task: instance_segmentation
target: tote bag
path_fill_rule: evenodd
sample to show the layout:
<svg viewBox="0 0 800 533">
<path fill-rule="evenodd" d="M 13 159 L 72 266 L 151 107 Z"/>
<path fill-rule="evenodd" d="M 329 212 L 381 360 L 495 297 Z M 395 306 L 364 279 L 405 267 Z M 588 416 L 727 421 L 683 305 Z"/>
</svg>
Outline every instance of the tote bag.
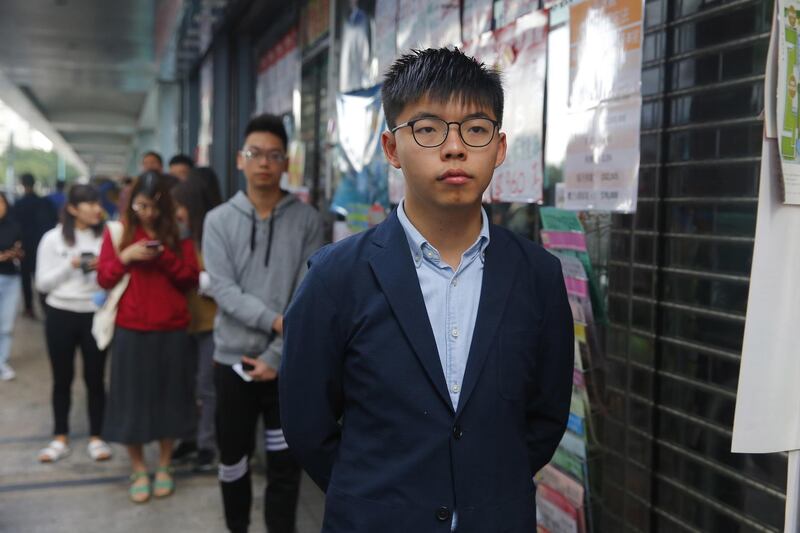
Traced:
<svg viewBox="0 0 800 533">
<path fill-rule="evenodd" d="M 94 314 L 92 328 L 92 333 L 100 350 L 106 349 L 110 344 L 113 337 L 116 317 L 119 302 L 129 283 L 130 278 L 130 274 L 125 274 L 119 282 L 110 290 L 104 303 Z M 119 246 L 122 239 L 123 227 L 122 223 L 115 221 L 109 221 L 107 225 L 113 246 L 117 254 L 119 254 Z"/>
</svg>

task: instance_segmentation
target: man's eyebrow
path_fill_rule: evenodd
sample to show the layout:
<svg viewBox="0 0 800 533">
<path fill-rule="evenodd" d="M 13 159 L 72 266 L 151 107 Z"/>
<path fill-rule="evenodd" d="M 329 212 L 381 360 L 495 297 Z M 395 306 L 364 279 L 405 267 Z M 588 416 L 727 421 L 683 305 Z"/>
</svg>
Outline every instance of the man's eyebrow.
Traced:
<svg viewBox="0 0 800 533">
<path fill-rule="evenodd" d="M 420 111 L 409 118 L 408 122 L 425 118 L 434 118 L 444 120 L 443 118 L 436 114 L 431 112 L 425 111 Z M 476 112 L 467 115 L 462 118 L 462 121 L 471 119 L 476 118 L 485 118 L 493 120 L 487 113 L 483 112 Z"/>
<path fill-rule="evenodd" d="M 424 118 L 433 118 L 440 119 L 442 118 L 434 113 L 426 111 L 420 111 L 412 116 L 407 122 Z"/>
</svg>

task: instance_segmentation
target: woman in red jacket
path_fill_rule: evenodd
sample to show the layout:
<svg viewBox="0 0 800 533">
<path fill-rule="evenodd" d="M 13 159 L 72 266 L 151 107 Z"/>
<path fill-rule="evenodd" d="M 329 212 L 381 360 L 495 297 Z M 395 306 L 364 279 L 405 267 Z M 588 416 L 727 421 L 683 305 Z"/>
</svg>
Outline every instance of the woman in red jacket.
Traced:
<svg viewBox="0 0 800 533">
<path fill-rule="evenodd" d="M 197 286 L 199 271 L 192 239 L 179 237 L 172 200 L 165 179 L 158 172 L 146 172 L 137 179 L 132 189 L 120 243 L 114 243 L 108 229 L 105 233 L 97 269 L 97 279 L 100 286 L 109 290 L 130 273 L 129 283 L 119 302 L 112 352 L 110 385 L 104 425 L 104 435 L 107 440 L 126 444 L 132 465 L 130 499 L 138 504 L 148 501 L 151 493 L 150 482 L 143 456 L 143 444 L 157 440 L 160 445 L 160 457 L 152 492 L 155 497 L 166 497 L 175 490 L 170 468 L 170 460 L 174 439 L 194 437 L 196 419 L 193 377 L 194 373 L 187 327 L 190 321 L 185 292 Z"/>
</svg>

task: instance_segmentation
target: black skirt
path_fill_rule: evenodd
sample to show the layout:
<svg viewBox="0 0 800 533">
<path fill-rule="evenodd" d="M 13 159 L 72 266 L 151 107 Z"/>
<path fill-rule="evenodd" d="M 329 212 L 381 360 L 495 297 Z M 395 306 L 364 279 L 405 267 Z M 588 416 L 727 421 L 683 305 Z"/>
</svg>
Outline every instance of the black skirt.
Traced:
<svg viewBox="0 0 800 533">
<path fill-rule="evenodd" d="M 193 439 L 196 432 L 197 408 L 194 395 L 195 381 L 195 363 L 188 335 L 185 331 L 142 332 L 116 327 L 112 345 L 110 383 L 102 436 L 108 441 L 129 444 L 142 444 L 161 439 Z"/>
</svg>

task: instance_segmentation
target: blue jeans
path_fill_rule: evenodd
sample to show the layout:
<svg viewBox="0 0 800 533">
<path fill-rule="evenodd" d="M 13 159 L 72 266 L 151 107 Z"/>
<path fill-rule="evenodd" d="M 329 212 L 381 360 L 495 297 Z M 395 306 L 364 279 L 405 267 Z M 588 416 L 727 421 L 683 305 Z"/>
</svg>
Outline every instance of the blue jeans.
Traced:
<svg viewBox="0 0 800 533">
<path fill-rule="evenodd" d="M 20 294 L 21 280 L 19 275 L 0 275 L 0 365 L 5 364 L 9 357 L 11 346 L 11 338 L 15 320 L 18 302 Z"/>
</svg>

